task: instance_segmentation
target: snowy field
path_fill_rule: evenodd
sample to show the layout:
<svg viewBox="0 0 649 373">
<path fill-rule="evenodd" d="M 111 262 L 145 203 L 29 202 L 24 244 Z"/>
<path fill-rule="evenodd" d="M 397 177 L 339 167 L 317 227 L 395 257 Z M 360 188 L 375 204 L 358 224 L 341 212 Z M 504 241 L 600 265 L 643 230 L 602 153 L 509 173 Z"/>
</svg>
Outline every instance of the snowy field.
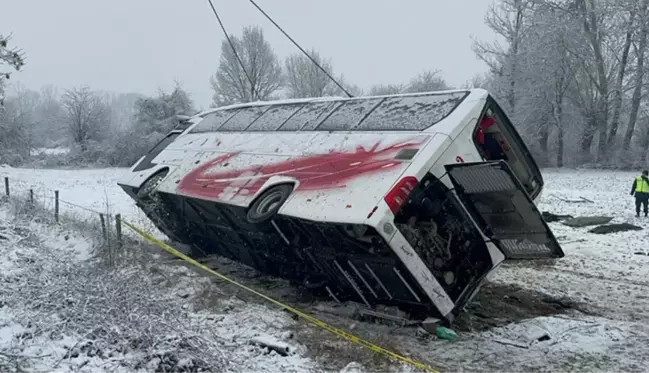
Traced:
<svg viewBox="0 0 649 373">
<path fill-rule="evenodd" d="M 550 223 L 567 256 L 558 261 L 510 263 L 500 267 L 457 325 L 458 339 L 452 342 L 418 338 L 413 328 L 400 330 L 334 318 L 337 326 L 355 331 L 362 337 L 394 346 L 402 353 L 449 371 L 535 370 L 540 371 L 644 371 L 649 348 L 649 219 L 635 217 L 633 198 L 629 194 L 635 173 L 599 171 L 547 170 L 543 172 L 547 183 L 540 209 L 554 213 L 578 216 L 606 215 L 614 218 L 613 223 L 626 222 L 640 226 L 644 230 L 602 235 L 588 233 L 589 228 L 572 228 L 559 223 Z M 256 333 L 281 338 L 287 330 L 296 330 L 295 322 L 288 315 L 262 303 L 237 301 L 237 297 L 227 296 L 216 309 L 210 306 L 197 312 L 193 295 L 186 298 L 173 295 L 194 280 L 200 294 L 227 294 L 203 277 L 193 278 L 191 272 L 168 270 L 183 278 L 169 290 L 163 287 L 141 302 L 145 303 L 157 297 L 171 307 L 185 307 L 182 319 L 188 330 L 195 330 L 202 345 L 222 353 L 224 371 L 315 371 L 324 367 L 316 355 L 321 354 L 322 344 L 345 345 L 321 338 L 315 343 L 306 331 L 298 332 L 290 342 L 300 346 L 292 356 L 266 355 L 259 348 L 246 345 Z M 31 187 L 42 202 L 52 204 L 53 190 L 60 190 L 62 211 L 77 214 L 90 213 L 71 204 L 91 210 L 119 213 L 138 224 L 152 228 L 130 199 L 115 183 L 124 169 L 112 169 L 67 171 L 0 168 L 0 177 L 10 176 L 12 194 L 25 194 Z M 41 337 L 24 340 L 29 314 L 29 302 L 5 291 L 2 296 L 27 309 L 24 314 L 0 297 L 0 369 L 4 355 L 49 356 L 37 359 L 40 369 L 70 370 L 84 363 L 82 371 L 107 362 L 104 358 L 66 358 L 64 345 L 85 343 L 80 334 L 61 336 L 60 341 L 49 345 Z M 35 239 L 20 238 L 23 231 L 13 229 L 19 223 L 4 224 L 12 218 L 4 211 L 0 221 L 14 241 L 0 240 L 3 260 L 0 270 L 0 280 L 8 278 L 17 286 L 28 280 L 35 265 L 43 265 Z M 54 258 L 58 250 L 76 251 L 75 257 L 81 267 L 87 265 L 91 245 L 76 233 L 54 232 L 54 239 L 46 239 L 52 232 L 35 222 L 27 227 Z M 348 355 L 327 351 L 342 360 L 338 370 L 355 360 L 362 365 L 373 367 L 372 356 L 355 351 Z M 151 351 L 137 355 L 120 352 L 122 359 L 134 363 L 155 364 L 162 354 Z M 585 197 L 594 203 L 571 203 L 563 200 Z M 46 290 L 32 289 L 39 297 Z M 207 329 L 218 338 L 199 332 Z M 392 368 L 403 370 L 403 366 L 393 364 Z M 181 353 L 191 355 L 191 348 Z"/>
<path fill-rule="evenodd" d="M 149 221 L 145 214 L 136 206 L 131 198 L 116 184 L 119 179 L 128 169 L 118 168 L 73 170 L 31 169 L 11 168 L 0 166 L 0 175 L 3 179 L 7 175 L 10 179 L 10 194 L 27 198 L 30 189 L 34 190 L 34 198 L 53 212 L 55 191 L 59 190 L 60 208 L 61 214 L 67 214 L 84 219 L 97 219 L 97 213 L 121 214 L 124 219 L 135 224 L 160 237 L 164 237 Z"/>
</svg>

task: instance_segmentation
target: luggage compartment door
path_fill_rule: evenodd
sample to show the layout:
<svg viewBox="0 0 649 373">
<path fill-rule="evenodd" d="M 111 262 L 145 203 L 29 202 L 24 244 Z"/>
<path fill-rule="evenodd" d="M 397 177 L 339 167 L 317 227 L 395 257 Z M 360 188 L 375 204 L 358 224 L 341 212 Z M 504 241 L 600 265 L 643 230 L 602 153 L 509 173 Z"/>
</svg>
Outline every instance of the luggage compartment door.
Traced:
<svg viewBox="0 0 649 373">
<path fill-rule="evenodd" d="M 491 162 L 461 163 L 445 165 L 446 170 L 458 196 L 485 235 L 491 239 L 503 252 L 507 259 L 527 259 L 562 258 L 564 254 L 559 244 L 531 198 L 505 161 Z"/>
</svg>

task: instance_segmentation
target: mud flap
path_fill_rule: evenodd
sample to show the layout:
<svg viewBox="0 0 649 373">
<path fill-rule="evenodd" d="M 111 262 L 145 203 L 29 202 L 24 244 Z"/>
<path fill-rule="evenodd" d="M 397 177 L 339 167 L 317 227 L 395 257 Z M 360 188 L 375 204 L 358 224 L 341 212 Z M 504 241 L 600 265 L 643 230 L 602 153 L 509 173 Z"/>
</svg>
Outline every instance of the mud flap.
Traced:
<svg viewBox="0 0 649 373">
<path fill-rule="evenodd" d="M 466 163 L 446 165 L 445 168 L 458 196 L 480 228 L 502 251 L 507 259 L 527 259 L 562 258 L 564 254 L 559 244 L 531 198 L 505 161 L 492 162 Z"/>
</svg>

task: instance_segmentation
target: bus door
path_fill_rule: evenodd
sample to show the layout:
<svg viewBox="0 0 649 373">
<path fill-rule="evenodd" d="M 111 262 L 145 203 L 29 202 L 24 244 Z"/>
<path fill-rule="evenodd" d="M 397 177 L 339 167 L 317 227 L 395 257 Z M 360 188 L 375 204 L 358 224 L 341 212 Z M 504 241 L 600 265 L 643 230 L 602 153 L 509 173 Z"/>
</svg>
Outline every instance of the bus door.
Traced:
<svg viewBox="0 0 649 373">
<path fill-rule="evenodd" d="M 491 239 L 502 251 L 507 259 L 525 259 L 558 258 L 565 256 L 562 249 L 531 198 L 522 184 L 514 174 L 508 162 L 502 161 L 452 164 L 444 165 L 458 196 L 485 235 Z"/>
</svg>

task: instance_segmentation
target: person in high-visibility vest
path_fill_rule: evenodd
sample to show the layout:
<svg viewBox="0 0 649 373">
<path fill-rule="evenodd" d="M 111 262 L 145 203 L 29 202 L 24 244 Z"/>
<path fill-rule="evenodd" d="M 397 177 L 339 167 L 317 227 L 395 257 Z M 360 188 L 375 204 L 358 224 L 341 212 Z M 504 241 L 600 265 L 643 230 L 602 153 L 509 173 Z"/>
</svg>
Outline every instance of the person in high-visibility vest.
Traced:
<svg viewBox="0 0 649 373">
<path fill-rule="evenodd" d="M 633 183 L 631 194 L 635 196 L 636 214 L 639 218 L 640 214 L 641 206 L 643 207 L 644 215 L 646 218 L 649 213 L 649 170 L 644 170 L 641 175 L 636 178 Z"/>
</svg>

